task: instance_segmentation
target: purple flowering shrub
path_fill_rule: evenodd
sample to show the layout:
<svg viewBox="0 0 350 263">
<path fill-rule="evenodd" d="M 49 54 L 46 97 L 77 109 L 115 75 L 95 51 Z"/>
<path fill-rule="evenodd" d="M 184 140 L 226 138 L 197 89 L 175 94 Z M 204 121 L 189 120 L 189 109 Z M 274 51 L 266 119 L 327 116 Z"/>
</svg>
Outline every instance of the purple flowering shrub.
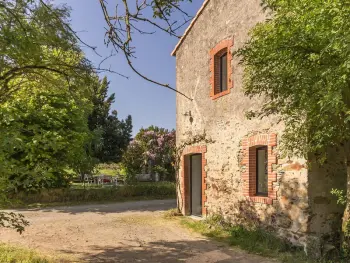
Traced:
<svg viewBox="0 0 350 263">
<path fill-rule="evenodd" d="M 174 166 L 175 160 L 176 134 L 175 130 L 170 131 L 166 129 L 152 126 L 146 129 L 141 129 L 129 146 L 124 155 L 122 163 L 126 170 L 129 177 L 132 177 L 137 174 L 142 173 L 149 173 L 153 174 L 157 173 L 161 176 L 161 180 L 175 181 L 175 171 Z"/>
</svg>

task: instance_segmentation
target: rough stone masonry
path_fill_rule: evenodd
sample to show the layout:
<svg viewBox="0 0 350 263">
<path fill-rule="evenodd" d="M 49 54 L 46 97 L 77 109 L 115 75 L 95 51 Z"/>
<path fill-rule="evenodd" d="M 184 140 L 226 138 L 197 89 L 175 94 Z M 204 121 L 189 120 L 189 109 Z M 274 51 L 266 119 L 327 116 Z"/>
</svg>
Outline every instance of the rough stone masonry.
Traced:
<svg viewBox="0 0 350 263">
<path fill-rule="evenodd" d="M 262 98 L 247 98 L 243 92 L 243 69 L 234 53 L 238 49 L 249 39 L 248 33 L 256 24 L 267 19 L 258 0 L 205 0 L 202 8 L 173 52 L 176 57 L 177 89 L 191 97 L 192 101 L 177 95 L 177 145 L 180 146 L 189 142 L 197 136 L 205 136 L 210 143 L 203 140 L 187 146 L 182 154 L 179 174 L 181 187 L 178 192 L 180 208 L 184 214 L 189 214 L 190 198 L 189 187 L 188 156 L 198 153 L 202 154 L 202 216 L 219 214 L 232 223 L 242 223 L 257 224 L 272 228 L 280 235 L 297 244 L 305 246 L 306 250 L 320 253 L 324 244 L 333 240 L 335 234 L 339 232 L 341 226 L 342 208 L 336 204 L 336 200 L 330 193 L 332 188 L 342 189 L 347 185 L 340 153 L 333 154 L 334 160 L 321 167 L 315 163 L 309 166 L 306 160 L 297 157 L 287 158 L 282 156 L 279 148 L 284 125 L 276 115 L 268 118 L 248 120 L 245 115 L 247 111 L 259 109 L 262 104 Z M 259 146 L 266 146 L 267 152 L 268 196 L 256 196 L 255 167 L 255 149 Z M 216 87 L 215 54 L 223 48 L 228 48 L 228 90 L 215 95 L 213 91 Z"/>
</svg>

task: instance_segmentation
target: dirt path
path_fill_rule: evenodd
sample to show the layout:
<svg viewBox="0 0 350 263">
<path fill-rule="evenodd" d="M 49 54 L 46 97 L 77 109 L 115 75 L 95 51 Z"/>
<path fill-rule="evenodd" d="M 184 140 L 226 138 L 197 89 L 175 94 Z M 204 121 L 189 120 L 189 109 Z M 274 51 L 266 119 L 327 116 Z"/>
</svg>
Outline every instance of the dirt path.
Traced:
<svg viewBox="0 0 350 263">
<path fill-rule="evenodd" d="M 174 220 L 165 220 L 162 215 L 163 211 L 176 206 L 175 200 L 133 202 L 102 205 L 94 205 L 70 207 L 60 207 L 52 209 L 29 210 L 21 211 L 32 224 L 21 236 L 12 231 L 0 229 L 0 242 L 7 242 L 39 250 L 52 255 L 70 255 L 71 262 L 141 262 L 150 263 L 161 262 L 170 263 L 174 262 L 205 263 L 217 262 L 224 263 L 232 262 L 243 263 L 269 263 L 274 261 L 250 255 L 238 250 L 232 250 L 223 245 L 211 241 L 182 227 Z"/>
</svg>

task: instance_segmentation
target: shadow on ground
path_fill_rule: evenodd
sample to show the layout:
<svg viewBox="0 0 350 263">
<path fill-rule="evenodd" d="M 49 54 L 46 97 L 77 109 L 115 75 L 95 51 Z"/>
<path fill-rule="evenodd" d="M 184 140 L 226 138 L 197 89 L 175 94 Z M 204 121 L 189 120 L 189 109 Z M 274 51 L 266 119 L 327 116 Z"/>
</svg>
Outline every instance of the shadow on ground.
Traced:
<svg viewBox="0 0 350 263">
<path fill-rule="evenodd" d="M 278 262 L 271 259 L 267 259 L 259 256 L 249 255 L 239 250 L 232 250 L 225 246 L 204 240 L 200 241 L 184 241 L 172 242 L 160 241 L 143 244 L 128 245 L 120 243 L 115 247 L 95 246 L 89 247 L 91 252 L 78 254 L 74 251 L 64 250 L 59 251 L 68 254 L 72 254 L 79 257 L 84 262 L 98 263 L 107 262 L 129 262 L 152 263 L 171 263 L 176 262 L 199 263 L 212 263 L 216 262 L 221 263 L 257 263 L 255 262 L 266 263 Z"/>
<path fill-rule="evenodd" d="M 152 212 L 170 210 L 168 209 L 176 208 L 176 200 L 172 199 L 167 200 L 160 200 L 142 201 L 122 202 L 118 203 L 102 204 L 95 204 L 72 206 L 66 206 L 47 208 L 20 209 L 11 211 L 23 213 L 30 212 L 54 212 L 74 214 L 85 213 L 91 212 L 99 214 L 117 213 L 130 212 Z"/>
</svg>

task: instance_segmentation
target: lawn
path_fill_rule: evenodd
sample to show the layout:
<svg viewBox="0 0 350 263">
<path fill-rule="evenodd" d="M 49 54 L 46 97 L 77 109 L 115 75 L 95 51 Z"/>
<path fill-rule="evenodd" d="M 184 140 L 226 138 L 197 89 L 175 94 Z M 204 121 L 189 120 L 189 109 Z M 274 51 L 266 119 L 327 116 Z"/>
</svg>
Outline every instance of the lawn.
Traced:
<svg viewBox="0 0 350 263">
<path fill-rule="evenodd" d="M 119 174 L 119 170 L 111 169 L 101 169 L 95 174 L 99 175 L 101 174 L 109 176 L 115 176 L 119 175 L 118 172 Z"/>
</svg>

